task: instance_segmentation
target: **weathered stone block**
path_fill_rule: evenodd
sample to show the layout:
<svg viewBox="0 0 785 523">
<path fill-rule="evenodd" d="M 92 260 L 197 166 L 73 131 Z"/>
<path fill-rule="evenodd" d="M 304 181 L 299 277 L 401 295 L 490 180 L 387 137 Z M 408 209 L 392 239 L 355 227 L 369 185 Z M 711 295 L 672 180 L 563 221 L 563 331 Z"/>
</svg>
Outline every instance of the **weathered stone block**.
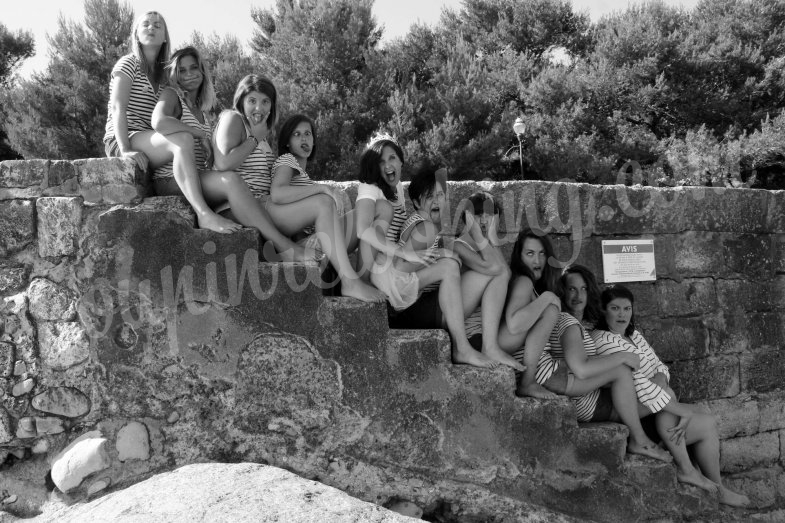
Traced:
<svg viewBox="0 0 785 523">
<path fill-rule="evenodd" d="M 717 298 L 713 280 L 706 277 L 706 279 L 691 279 L 678 283 L 666 280 L 658 280 L 655 287 L 658 299 L 660 315 L 664 317 L 672 316 L 699 315 L 715 309 L 717 305 Z"/>
<path fill-rule="evenodd" d="M 122 185 L 133 185 L 136 183 L 141 183 L 141 173 L 132 159 L 115 157 L 111 158 L 93 158 L 76 160 L 72 162 L 76 171 L 80 186 L 86 188 L 98 186 L 113 185 L 117 184 Z"/>
<path fill-rule="evenodd" d="M 52 387 L 34 396 L 32 400 L 32 407 L 40 411 L 70 418 L 76 418 L 86 414 L 91 410 L 91 404 L 89 398 L 78 389 L 70 387 Z"/>
<path fill-rule="evenodd" d="M 34 207 L 32 202 L 28 200 L 12 200 L 10 201 L 0 201 L 0 257 L 5 257 L 20 250 L 33 241 L 35 234 L 35 230 Z"/>
<path fill-rule="evenodd" d="M 34 160 L 9 160 L 0 162 L 0 187 L 7 188 L 24 188 L 36 186 L 40 186 L 45 178 L 49 167 L 49 160 L 36 159 Z"/>
<path fill-rule="evenodd" d="M 6 294 L 19 291 L 26 285 L 28 274 L 27 268 L 23 266 L 10 266 L 0 265 L 0 294 Z"/>
<path fill-rule="evenodd" d="M 785 275 L 776 275 L 771 281 L 771 303 L 774 308 L 780 310 L 785 310 Z"/>
<path fill-rule="evenodd" d="M 39 347 L 43 364 L 55 370 L 64 370 L 84 362 L 89 358 L 89 340 L 85 331 L 79 322 L 58 323 L 41 321 L 39 325 Z"/>
<path fill-rule="evenodd" d="M 39 252 L 40 257 L 70 255 L 76 252 L 82 217 L 82 199 L 78 197 L 43 197 L 38 199 L 36 204 L 38 220 Z"/>
<path fill-rule="evenodd" d="M 738 472 L 761 466 L 767 466 L 775 463 L 779 460 L 780 452 L 779 434 L 775 431 L 740 437 L 721 440 L 721 469 L 726 472 Z"/>
<path fill-rule="evenodd" d="M 772 297 L 773 289 L 771 284 L 744 280 L 738 280 L 716 279 L 715 284 L 719 305 L 725 310 L 737 310 L 746 312 L 753 311 L 768 311 L 772 306 Z"/>
<path fill-rule="evenodd" d="M 724 398 L 736 396 L 740 392 L 739 373 L 739 362 L 737 358 L 732 356 L 721 356 L 697 360 L 683 361 L 676 362 L 670 365 L 672 387 L 682 401 L 689 402 L 704 399 Z"/>
<path fill-rule="evenodd" d="M 77 181 L 77 172 L 72 162 L 68 161 L 51 161 L 49 168 L 47 184 L 49 189 L 64 185 L 70 181 L 74 182 L 73 187 L 78 190 Z"/>
<path fill-rule="evenodd" d="M 65 429 L 62 419 L 54 417 L 35 417 L 36 430 L 39 435 L 48 434 L 48 435 L 62 433 Z"/>
<path fill-rule="evenodd" d="M 742 389 L 746 391 L 767 392 L 782 387 L 785 374 L 785 351 L 775 349 L 762 349 L 750 354 L 744 354 L 741 358 L 741 381 Z"/>
<path fill-rule="evenodd" d="M 16 376 L 20 376 L 26 373 L 27 371 L 27 364 L 22 360 L 18 360 L 14 362 L 14 366 L 13 375 Z"/>
<path fill-rule="evenodd" d="M 723 255 L 725 264 L 730 271 L 750 276 L 768 276 L 771 269 L 771 238 L 767 235 L 756 235 L 747 234 L 733 237 L 728 237 L 723 240 Z"/>
<path fill-rule="evenodd" d="M 724 477 L 723 480 L 727 487 L 736 492 L 742 493 L 748 496 L 751 502 L 749 508 L 754 509 L 759 509 L 772 506 L 777 501 L 778 477 L 783 472 L 777 467 L 773 467 L 768 469 L 762 469 L 745 472 Z M 776 518 L 771 520 L 761 519 L 758 521 L 782 521 Z"/>
<path fill-rule="evenodd" d="M 779 190 L 781 191 L 767 191 L 768 201 L 767 231 L 778 233 L 785 233 L 785 191 Z"/>
<path fill-rule="evenodd" d="M 122 427 L 118 432 L 116 442 L 116 447 L 118 454 L 118 460 L 122 462 L 133 459 L 146 460 L 150 459 L 150 445 L 148 429 L 143 423 L 133 421 Z"/>
<path fill-rule="evenodd" d="M 10 417 L 4 408 L 0 407 L 0 444 L 6 443 L 14 439 L 14 434 L 12 430 Z"/>
<path fill-rule="evenodd" d="M 690 360 L 709 356 L 709 345 L 708 332 L 701 319 L 693 318 L 681 318 L 663 319 L 648 317 L 637 322 L 645 334 L 647 340 L 655 350 L 660 359 L 664 361 Z"/>
<path fill-rule="evenodd" d="M 678 281 L 683 278 L 702 277 L 717 277 L 724 269 L 721 258 L 717 254 L 721 246 L 719 233 L 696 231 L 686 231 L 678 234 L 658 234 L 655 239 L 655 259 L 658 277 L 665 277 Z"/>
<path fill-rule="evenodd" d="M 178 196 L 157 196 L 145 198 L 136 208 L 140 211 L 146 210 L 151 212 L 162 211 L 166 213 L 166 219 L 177 221 L 179 218 L 185 224 L 190 227 L 196 227 L 196 218 L 195 213 L 190 205 L 184 197 Z"/>
<path fill-rule="evenodd" d="M 13 372 L 15 357 L 14 344 L 0 341 L 0 378 L 7 378 L 11 376 Z"/>
<path fill-rule="evenodd" d="M 758 401 L 760 412 L 760 431 L 767 431 L 785 429 L 785 392 L 781 391 L 776 391 L 771 393 L 758 395 Z M 785 459 L 785 454 L 782 455 Z"/>
<path fill-rule="evenodd" d="M 28 289 L 29 310 L 36 320 L 59 321 L 71 321 L 75 319 L 76 315 L 76 297 L 72 291 L 45 278 L 35 278 L 31 283 Z"/>
<path fill-rule="evenodd" d="M 106 449 L 107 440 L 101 436 L 100 431 L 92 431 L 82 435 L 66 447 L 53 461 L 51 472 L 52 481 L 62 492 L 66 493 L 79 486 L 86 477 L 110 466 L 111 461 Z"/>
<path fill-rule="evenodd" d="M 748 394 L 739 394 L 738 396 L 728 399 L 709 400 L 706 404 L 711 413 L 717 417 L 717 424 L 719 436 L 721 440 L 743 436 L 750 436 L 760 432 L 760 416 L 759 403 Z"/>
<path fill-rule="evenodd" d="M 779 273 L 785 273 L 785 234 L 772 235 L 773 251 L 772 262 L 772 270 Z"/>
</svg>

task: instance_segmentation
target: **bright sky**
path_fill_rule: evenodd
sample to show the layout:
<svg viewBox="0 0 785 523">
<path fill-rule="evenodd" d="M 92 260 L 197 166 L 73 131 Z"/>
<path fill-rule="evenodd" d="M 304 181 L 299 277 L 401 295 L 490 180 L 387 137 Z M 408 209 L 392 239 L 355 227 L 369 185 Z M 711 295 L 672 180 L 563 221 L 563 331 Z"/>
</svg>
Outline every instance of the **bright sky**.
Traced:
<svg viewBox="0 0 785 523">
<path fill-rule="evenodd" d="M 221 35 L 234 34 L 242 41 L 247 42 L 253 33 L 254 25 L 250 17 L 251 7 L 273 7 L 276 0 L 130 0 L 137 16 L 148 10 L 156 10 L 162 13 L 168 24 L 175 49 L 195 30 L 207 35 L 214 33 Z M 6 0 L 14 3 L 13 7 L 5 6 L 0 21 L 13 31 L 21 29 L 33 32 L 36 44 L 36 56 L 25 61 L 20 72 L 26 77 L 33 71 L 42 71 L 48 62 L 48 51 L 46 35 L 56 33 L 58 16 L 61 12 L 68 20 L 82 23 L 84 15 L 82 0 Z M 455 10 L 461 7 L 461 0 L 375 0 L 374 11 L 377 22 L 385 27 L 384 40 L 404 36 L 413 22 L 435 24 L 438 20 L 443 7 Z M 613 11 L 623 10 L 630 4 L 636 4 L 641 2 L 625 0 L 571 0 L 575 10 L 588 12 L 593 21 Z M 699 0 L 664 0 L 669 4 L 692 8 Z"/>
</svg>

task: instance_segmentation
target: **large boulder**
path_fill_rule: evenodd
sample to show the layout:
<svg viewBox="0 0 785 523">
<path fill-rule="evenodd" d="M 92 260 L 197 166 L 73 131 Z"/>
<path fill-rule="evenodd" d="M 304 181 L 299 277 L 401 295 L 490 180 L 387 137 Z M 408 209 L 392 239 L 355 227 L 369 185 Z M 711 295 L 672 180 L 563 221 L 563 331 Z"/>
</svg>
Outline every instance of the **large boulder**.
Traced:
<svg viewBox="0 0 785 523">
<path fill-rule="evenodd" d="M 120 491 L 114 492 L 85 504 L 66 506 L 51 506 L 34 521 L 38 523 L 53 522 L 116 521 L 120 520 L 159 521 L 191 523 L 195 521 L 258 522 L 286 521 L 291 523 L 302 522 L 325 522 L 390 523 L 416 520 L 394 513 L 376 505 L 358 500 L 334 488 L 309 480 L 275 467 L 249 463 L 233 464 L 204 463 L 185 466 L 171 472 L 160 474 Z"/>
</svg>

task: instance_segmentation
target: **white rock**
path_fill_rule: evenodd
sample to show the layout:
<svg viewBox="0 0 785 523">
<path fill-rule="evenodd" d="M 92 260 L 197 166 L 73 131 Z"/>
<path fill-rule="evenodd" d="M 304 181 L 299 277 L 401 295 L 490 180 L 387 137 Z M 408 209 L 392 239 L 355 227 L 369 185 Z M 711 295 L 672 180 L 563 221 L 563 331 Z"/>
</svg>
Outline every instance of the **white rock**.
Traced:
<svg viewBox="0 0 785 523">
<path fill-rule="evenodd" d="M 99 431 L 91 431 L 77 438 L 54 458 L 51 473 L 52 480 L 59 490 L 65 493 L 79 486 L 86 477 L 110 466 L 110 458 L 105 448 L 107 441 Z"/>
</svg>

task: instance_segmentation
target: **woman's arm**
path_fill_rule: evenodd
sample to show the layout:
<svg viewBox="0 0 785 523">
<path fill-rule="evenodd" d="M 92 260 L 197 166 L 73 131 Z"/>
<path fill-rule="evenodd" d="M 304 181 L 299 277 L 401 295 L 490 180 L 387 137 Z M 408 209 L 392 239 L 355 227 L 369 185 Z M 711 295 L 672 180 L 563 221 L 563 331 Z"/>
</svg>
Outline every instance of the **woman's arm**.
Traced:
<svg viewBox="0 0 785 523">
<path fill-rule="evenodd" d="M 531 281 L 528 277 L 522 276 L 515 279 L 508 303 L 505 308 L 505 320 L 508 330 L 515 335 L 528 331 L 538 320 L 548 306 L 552 305 L 561 310 L 560 299 L 553 293 L 547 290 L 534 300 L 530 299 L 534 289 Z"/>
<path fill-rule="evenodd" d="M 163 135 L 167 135 L 179 132 L 187 132 L 200 139 L 206 137 L 205 133 L 201 130 L 197 128 L 189 126 L 181 121 L 182 111 L 180 100 L 176 92 L 168 86 L 161 94 L 152 114 L 151 123 L 155 131 Z"/>
<path fill-rule="evenodd" d="M 142 170 L 147 170 L 149 159 L 142 151 L 134 151 L 131 146 L 128 130 L 127 111 L 132 85 L 132 78 L 120 72 L 113 74 L 111 81 L 110 109 L 114 128 L 115 139 L 122 157 L 127 157 L 133 159 Z"/>
<path fill-rule="evenodd" d="M 272 202 L 278 205 L 292 203 L 319 194 L 325 194 L 332 196 L 327 186 L 317 183 L 306 186 L 294 186 L 290 185 L 291 179 L 296 173 L 294 169 L 286 165 L 280 165 L 275 168 L 273 173 L 270 193 Z"/>
<path fill-rule="evenodd" d="M 588 379 L 621 365 L 625 365 L 634 371 L 639 367 L 640 360 L 637 355 L 626 352 L 620 352 L 606 356 L 588 357 L 584 344 L 583 333 L 578 325 L 574 324 L 566 328 L 560 339 L 565 355 L 565 359 L 569 368 L 578 379 Z"/>
<path fill-rule="evenodd" d="M 215 131 L 215 142 L 213 150 L 214 156 L 214 165 L 217 170 L 222 171 L 233 170 L 242 165 L 246 159 L 256 147 L 258 143 L 251 136 L 247 136 L 241 117 L 235 112 L 226 112 L 220 118 Z"/>
<path fill-rule="evenodd" d="M 389 202 L 382 200 L 374 200 L 366 198 L 356 200 L 354 212 L 356 217 L 357 237 L 378 251 L 390 256 L 398 257 L 415 263 L 420 261 L 419 256 L 412 256 L 406 251 L 395 243 L 386 238 L 386 232 L 390 225 L 389 221 L 382 219 L 381 206 L 392 206 Z"/>
<path fill-rule="evenodd" d="M 485 275 L 496 276 L 503 273 L 508 268 L 506 263 L 487 251 L 487 249 L 482 249 L 478 252 L 462 241 L 454 241 L 452 245 L 453 250 L 468 268 Z"/>
</svg>

